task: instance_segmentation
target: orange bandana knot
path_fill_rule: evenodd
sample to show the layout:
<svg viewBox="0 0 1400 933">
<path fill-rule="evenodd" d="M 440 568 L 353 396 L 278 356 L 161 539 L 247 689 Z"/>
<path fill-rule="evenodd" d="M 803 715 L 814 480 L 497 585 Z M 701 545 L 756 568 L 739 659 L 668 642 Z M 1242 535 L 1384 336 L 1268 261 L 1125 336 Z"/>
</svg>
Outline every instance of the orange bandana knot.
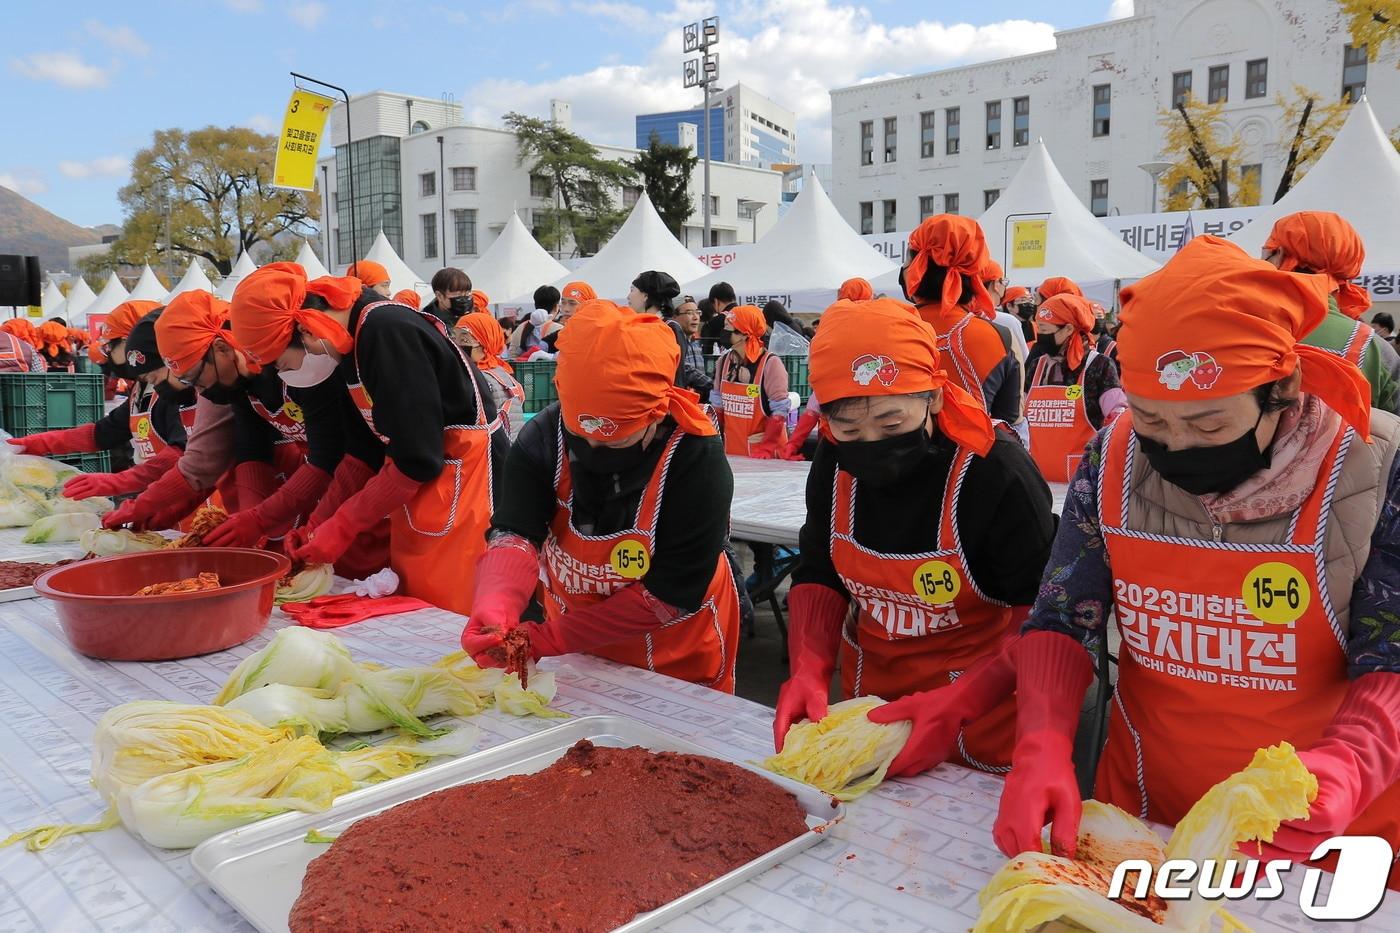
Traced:
<svg viewBox="0 0 1400 933">
<path fill-rule="evenodd" d="M 1287 272 L 1302 270 L 1325 276 L 1330 280 L 1340 310 L 1353 319 L 1359 319 L 1371 306 L 1371 298 L 1365 290 L 1350 281 L 1360 275 L 1365 256 L 1364 244 L 1355 229 L 1341 216 L 1331 212 L 1305 211 L 1284 216 L 1276 222 L 1263 247 L 1267 253 L 1282 249 L 1283 255 L 1279 268 Z"/>
<path fill-rule="evenodd" d="M 235 289 L 230 312 L 234 336 L 242 342 L 245 353 L 256 363 L 265 364 L 275 361 L 290 345 L 294 328 L 299 324 L 315 337 L 325 340 L 340 353 L 349 353 L 354 343 L 344 327 L 321 311 L 302 307 L 309 292 L 321 296 L 336 310 L 347 310 L 361 294 L 362 281 L 349 277 L 323 277 L 308 283 L 301 265 L 284 262 L 269 264 L 248 275 Z"/>
<path fill-rule="evenodd" d="M 927 218 L 909 235 L 910 258 L 904 272 L 904 288 L 911 301 L 917 301 L 916 296 L 931 261 L 947 270 L 939 303 L 941 311 L 946 311 L 959 304 L 965 278 L 972 283 L 973 308 L 990 307 L 991 301 L 982 279 L 983 270 L 990 258 L 982 229 L 975 220 L 962 216 L 943 214 Z"/>
</svg>

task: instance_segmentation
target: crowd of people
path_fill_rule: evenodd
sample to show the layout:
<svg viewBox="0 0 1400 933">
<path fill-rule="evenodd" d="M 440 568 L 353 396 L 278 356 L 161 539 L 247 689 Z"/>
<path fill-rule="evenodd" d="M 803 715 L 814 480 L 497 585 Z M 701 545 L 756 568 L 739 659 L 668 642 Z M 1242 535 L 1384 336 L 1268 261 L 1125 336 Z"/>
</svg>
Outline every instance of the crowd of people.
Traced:
<svg viewBox="0 0 1400 933">
<path fill-rule="evenodd" d="M 698 301 L 663 270 L 642 270 L 617 303 L 579 282 L 537 289 L 529 316 L 497 320 L 465 271 L 441 269 L 423 308 L 412 293 L 390 296 L 386 272 L 370 261 L 310 282 L 299 265 L 273 262 L 242 279 L 227 303 L 203 291 L 117 308 L 92 347 L 105 372 L 133 384 L 125 404 L 96 425 L 11 440 L 25 452 L 54 454 L 136 443 L 142 460 L 132 471 L 73 479 L 73 495 L 133 495 L 103 520 L 108 527 L 174 528 L 212 496 L 232 515 L 206 543 L 273 547 L 351 577 L 392 566 L 406 593 L 468 616 L 460 643 L 480 664 L 501 666 L 518 630 L 535 659 L 583 651 L 732 693 L 745 591 L 729 539 L 730 457 L 809 459 L 799 562 L 789 594 L 789 676 L 778 698 L 773 740 L 780 748 L 792 723 L 825 717 L 830 695 L 883 697 L 872 721 L 912 720 L 913 734 L 889 772 L 909 776 L 949 760 L 1007 777 L 994 837 L 1008 855 L 1038 849 L 1045 824 L 1056 851 L 1073 853 L 1082 799 L 1073 751 L 1086 689 L 1107 659 L 1109 624 L 1121 634 L 1118 675 L 1093 795 L 1167 824 L 1265 745 L 1291 741 L 1320 787 L 1309 818 L 1285 823 L 1267 849 L 1301 862 L 1330 834 L 1374 834 L 1400 844 L 1400 422 L 1394 415 L 1400 368 L 1384 316 L 1363 323 L 1370 299 L 1353 285 L 1365 253 L 1356 232 L 1336 214 L 1303 213 L 1280 219 L 1259 258 L 1216 236 L 1195 237 L 1157 272 L 1122 290 L 1114 316 L 1062 276 L 1026 288 L 1009 284 L 974 220 L 942 214 L 913 232 L 897 298 L 852 279 L 810 329 L 782 308 L 747 305 L 723 282 Z M 811 400 L 798 410 L 772 339 L 781 327 L 810 340 Z M 512 363 L 552 358 L 559 401 L 526 419 Z M 1050 483 L 1067 484 L 1057 517 Z"/>
<path fill-rule="evenodd" d="M 75 372 L 77 359 L 89 351 L 90 339 L 87 329 L 69 327 L 63 319 L 55 317 L 36 326 L 27 318 L 14 318 L 0 323 L 0 372 Z"/>
</svg>

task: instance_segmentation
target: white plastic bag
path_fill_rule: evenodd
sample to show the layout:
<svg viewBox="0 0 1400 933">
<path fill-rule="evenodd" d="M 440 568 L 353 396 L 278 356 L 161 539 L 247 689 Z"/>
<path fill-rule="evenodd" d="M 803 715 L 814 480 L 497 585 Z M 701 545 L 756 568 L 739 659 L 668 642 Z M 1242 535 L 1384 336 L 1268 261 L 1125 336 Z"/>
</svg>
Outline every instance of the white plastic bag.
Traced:
<svg viewBox="0 0 1400 933">
<path fill-rule="evenodd" d="M 769 351 L 775 355 L 784 356 L 788 355 L 805 357 L 809 355 L 810 343 L 805 337 L 778 320 L 773 326 L 773 331 L 769 341 Z"/>
</svg>

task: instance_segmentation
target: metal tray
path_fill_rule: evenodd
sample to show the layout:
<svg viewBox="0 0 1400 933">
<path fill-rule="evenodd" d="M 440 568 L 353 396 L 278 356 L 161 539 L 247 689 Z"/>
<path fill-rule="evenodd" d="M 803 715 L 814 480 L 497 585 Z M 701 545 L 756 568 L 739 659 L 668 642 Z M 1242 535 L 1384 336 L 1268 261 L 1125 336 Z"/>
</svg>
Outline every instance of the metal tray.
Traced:
<svg viewBox="0 0 1400 933">
<path fill-rule="evenodd" d="M 0 589 L 0 603 L 36 598 L 37 594 L 32 585 L 31 586 L 19 587 L 4 589 Z"/>
<path fill-rule="evenodd" d="M 324 844 L 306 844 L 303 837 L 311 828 L 334 836 L 354 822 L 410 800 L 457 785 L 540 771 L 557 761 L 576 742 L 585 738 L 602 747 L 642 746 L 653 751 L 672 751 L 723 759 L 765 777 L 796 796 L 806 815 L 809 832 L 656 909 L 638 916 L 617 930 L 635 933 L 654 928 L 689 911 L 818 842 L 827 826 L 844 818 L 845 807 L 815 788 L 778 776 L 749 763 L 732 759 L 637 721 L 615 716 L 594 716 L 575 719 L 545 731 L 341 797 L 328 811 L 313 814 L 287 813 L 220 834 L 200 844 L 191 854 L 192 867 L 226 900 L 262 933 L 284 933 L 308 863 L 327 849 Z"/>
</svg>

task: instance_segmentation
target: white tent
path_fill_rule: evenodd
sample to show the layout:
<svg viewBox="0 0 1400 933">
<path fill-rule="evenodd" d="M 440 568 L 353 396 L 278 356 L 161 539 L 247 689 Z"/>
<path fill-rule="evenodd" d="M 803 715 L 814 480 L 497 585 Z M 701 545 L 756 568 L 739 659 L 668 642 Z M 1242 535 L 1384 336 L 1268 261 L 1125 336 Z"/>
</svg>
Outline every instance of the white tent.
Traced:
<svg viewBox="0 0 1400 933">
<path fill-rule="evenodd" d="M 598 252 L 575 270 L 560 276 L 552 283 L 558 288 L 570 281 L 583 281 L 590 285 L 598 297 L 624 303 L 633 280 L 643 271 L 656 270 L 668 273 L 681 283 L 695 279 L 708 271 L 676 238 L 664 224 L 644 190 L 626 221 Z M 512 296 L 526 302 L 533 301 L 527 292 L 524 297 Z"/>
<path fill-rule="evenodd" d="M 219 298 L 226 301 L 231 300 L 234 290 L 244 277 L 256 270 L 257 266 L 251 259 L 245 250 L 239 257 L 227 277 L 223 280 L 215 291 L 215 295 Z"/>
<path fill-rule="evenodd" d="M 68 322 L 70 326 L 76 326 L 74 320 L 85 320 L 85 316 L 89 307 L 96 301 L 97 297 L 81 276 L 77 276 L 67 295 L 66 306 L 61 316 Z"/>
<path fill-rule="evenodd" d="M 132 300 L 147 300 L 161 302 L 166 300 L 168 291 L 161 283 L 150 266 L 146 263 L 136 285 L 131 291 L 128 298 Z"/>
<path fill-rule="evenodd" d="M 171 290 L 168 299 L 188 291 L 201 290 L 213 293 L 213 285 L 197 260 L 192 259 L 184 276 Z"/>
<path fill-rule="evenodd" d="M 419 295 L 423 294 L 419 287 L 425 285 L 419 277 L 397 254 L 381 229 L 364 258 L 379 263 L 384 266 L 390 277 L 391 294 L 406 289 L 419 290 Z"/>
<path fill-rule="evenodd" d="M 1125 243 L 1094 216 L 1060 175 L 1042 141 L 1037 140 L 1026 160 L 994 205 L 979 217 L 992 257 L 1000 263 L 1010 283 L 1033 288 L 1047 277 L 1064 276 L 1076 281 L 1089 297 L 1111 306 L 1116 293 L 1115 281 L 1127 282 L 1148 275 L 1160 266 Z M 1019 251 L 1012 245 L 1020 238 L 1024 247 Z M 1045 223 L 1043 234 L 1034 225 Z"/>
<path fill-rule="evenodd" d="M 897 271 L 897 267 L 860 237 L 839 214 L 819 182 L 810 178 L 786 215 L 754 246 L 720 270 L 711 271 L 697 280 L 687 282 L 686 289 L 694 294 L 707 292 L 710 286 L 723 280 L 733 286 L 741 304 L 762 305 L 774 297 L 793 311 L 822 311 L 834 301 L 840 284 L 851 277 L 871 278 Z"/>
<path fill-rule="evenodd" d="M 467 270 L 472 280 L 473 288 L 482 291 L 496 303 L 507 303 L 507 299 L 530 293 L 540 286 L 568 275 L 568 270 L 545 251 L 526 228 L 516 213 L 512 212 L 503 231 L 486 251 Z"/>
<path fill-rule="evenodd" d="M 42 293 L 41 300 L 42 311 L 46 315 L 51 316 L 55 313 L 55 309 L 65 301 L 64 295 L 53 278 L 50 278 Z"/>
<path fill-rule="evenodd" d="M 94 314 L 109 314 L 119 305 L 128 300 L 128 293 L 113 271 L 94 301 L 84 311 L 85 318 Z"/>
<path fill-rule="evenodd" d="M 320 261 L 310 246 L 307 240 L 303 239 L 303 244 L 295 258 L 294 262 L 302 266 L 309 280 L 326 276 L 329 272 Z"/>
<path fill-rule="evenodd" d="M 1262 209 L 1252 222 L 1231 238 L 1251 256 L 1258 256 L 1276 221 L 1282 216 L 1304 210 L 1329 211 L 1341 215 L 1359 232 L 1367 253 L 1363 265 L 1363 287 L 1376 288 L 1375 278 L 1384 281 L 1383 290 L 1372 294 L 1376 301 L 1396 301 L 1396 277 L 1400 270 L 1400 237 L 1397 233 L 1395 206 L 1400 203 L 1400 158 L 1364 97 L 1352 110 L 1346 122 L 1324 154 L 1305 176 L 1279 201 Z"/>
</svg>

